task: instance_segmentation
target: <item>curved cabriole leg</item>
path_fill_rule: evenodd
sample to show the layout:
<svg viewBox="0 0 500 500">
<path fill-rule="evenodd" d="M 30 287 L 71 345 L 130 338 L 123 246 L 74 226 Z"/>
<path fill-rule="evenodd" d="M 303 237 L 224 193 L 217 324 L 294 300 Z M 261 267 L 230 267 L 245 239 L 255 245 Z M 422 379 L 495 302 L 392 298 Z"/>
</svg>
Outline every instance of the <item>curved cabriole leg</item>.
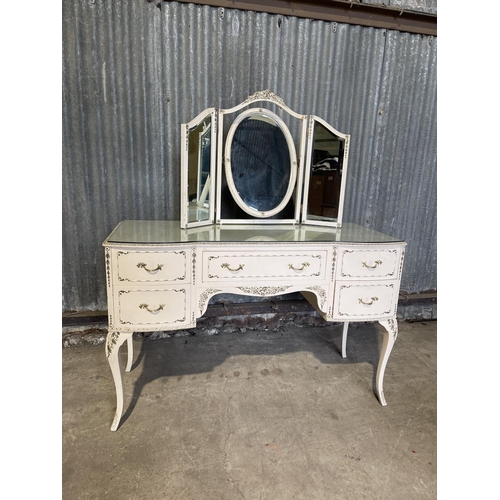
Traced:
<svg viewBox="0 0 500 500">
<path fill-rule="evenodd" d="M 127 364 L 125 370 L 126 372 L 130 372 L 131 370 L 133 359 L 133 339 L 132 335 L 128 337 L 127 338 L 127 353 L 128 355 L 127 360 Z"/>
<path fill-rule="evenodd" d="M 348 330 L 349 322 L 345 321 L 343 325 L 342 342 L 342 354 L 341 352 L 342 358 L 346 358 L 347 357 L 346 352 L 347 334 Z"/>
<path fill-rule="evenodd" d="M 390 355 L 398 334 L 398 327 L 396 318 L 392 318 L 385 320 L 379 320 L 379 323 L 385 328 L 382 347 L 376 375 L 376 394 L 382 406 L 387 406 L 383 390 L 383 380 L 386 366 Z"/>
<path fill-rule="evenodd" d="M 116 391 L 117 401 L 116 411 L 111 428 L 111 431 L 116 431 L 118 427 L 123 411 L 123 386 L 121 370 L 121 365 L 119 353 L 120 346 L 127 340 L 131 338 L 132 333 L 121 333 L 112 331 L 107 334 L 106 349 L 106 353 L 113 377 Z"/>
</svg>

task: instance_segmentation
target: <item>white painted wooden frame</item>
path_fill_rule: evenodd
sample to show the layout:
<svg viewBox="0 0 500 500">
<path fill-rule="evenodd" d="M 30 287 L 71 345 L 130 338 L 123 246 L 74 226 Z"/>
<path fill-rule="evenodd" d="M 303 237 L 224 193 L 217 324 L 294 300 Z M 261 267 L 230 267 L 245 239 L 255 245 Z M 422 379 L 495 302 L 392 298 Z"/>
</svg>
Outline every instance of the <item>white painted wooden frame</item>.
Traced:
<svg viewBox="0 0 500 500">
<path fill-rule="evenodd" d="M 204 137 L 207 133 L 206 129 L 199 133 L 198 140 L 198 180 L 197 191 L 198 205 L 201 206 L 204 204 L 209 191 L 210 183 L 207 181 L 203 187 L 199 184 L 202 176 L 203 144 Z M 210 127 L 210 135 L 212 131 L 212 127 Z M 210 179 L 210 173 L 207 178 Z M 216 144 L 213 145 L 216 147 Z M 212 194 L 215 196 L 215 193 Z"/>
<path fill-rule="evenodd" d="M 215 202 L 216 192 L 215 185 L 216 173 L 215 169 L 217 152 L 217 116 L 216 109 L 212 107 L 206 109 L 189 122 L 181 125 L 181 165 L 180 224 L 181 228 L 189 228 L 210 225 L 214 224 L 215 216 Z M 210 116 L 211 124 L 210 140 L 211 140 L 209 187 L 210 191 L 209 206 L 208 211 L 209 215 L 207 220 L 189 222 L 188 217 L 189 199 L 188 180 L 189 170 L 188 159 L 189 137 L 190 130 L 199 126 L 208 116 Z"/>
<path fill-rule="evenodd" d="M 309 124 L 306 161 L 307 167 L 304 171 L 304 185 L 302 215 L 301 222 L 305 224 L 334 227 L 341 227 L 342 221 L 343 209 L 347 176 L 348 158 L 350 138 L 349 134 L 341 133 L 325 121 L 314 115 L 309 116 Z M 338 213 L 336 220 L 319 220 L 307 218 L 308 202 L 308 197 L 310 180 L 311 162 L 314 139 L 314 123 L 317 122 L 324 126 L 327 130 L 344 140 L 344 147 L 342 167 L 342 173 Z"/>
<path fill-rule="evenodd" d="M 222 224 L 298 224 L 300 220 L 300 216 L 302 187 L 304 172 L 304 157 L 306 148 L 307 130 L 307 116 L 299 114 L 290 109 L 284 102 L 282 98 L 278 96 L 269 90 L 263 90 L 255 93 L 237 106 L 227 109 L 219 109 L 217 122 L 219 132 L 217 142 L 217 189 L 216 212 L 216 224 Z M 238 111 L 256 102 L 262 101 L 270 102 L 276 105 L 293 117 L 302 121 L 300 136 L 300 141 L 298 167 L 295 190 L 295 207 L 293 219 L 269 219 L 258 217 L 251 219 L 223 219 L 221 216 L 221 200 L 222 174 L 225 148 L 223 142 L 223 124 L 224 116 Z M 253 111 L 260 111 L 264 113 L 269 113 L 268 109 L 253 107 Z M 239 203 L 235 200 L 241 208 L 242 207 Z"/>
</svg>

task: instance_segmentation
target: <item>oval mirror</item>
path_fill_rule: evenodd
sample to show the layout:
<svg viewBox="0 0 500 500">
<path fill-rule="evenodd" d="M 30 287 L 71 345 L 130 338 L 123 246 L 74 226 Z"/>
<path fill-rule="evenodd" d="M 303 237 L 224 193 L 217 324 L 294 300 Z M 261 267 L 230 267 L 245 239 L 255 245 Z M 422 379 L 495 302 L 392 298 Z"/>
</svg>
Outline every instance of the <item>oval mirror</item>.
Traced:
<svg viewBox="0 0 500 500">
<path fill-rule="evenodd" d="M 241 113 L 233 123 L 228 133 L 225 150 L 225 170 L 229 188 L 234 199 L 241 209 L 255 217 L 265 218 L 278 214 L 288 203 L 293 193 L 297 172 L 297 162 L 295 148 L 292 137 L 286 125 L 277 115 L 270 111 L 261 109 L 250 109 L 245 112 Z"/>
</svg>

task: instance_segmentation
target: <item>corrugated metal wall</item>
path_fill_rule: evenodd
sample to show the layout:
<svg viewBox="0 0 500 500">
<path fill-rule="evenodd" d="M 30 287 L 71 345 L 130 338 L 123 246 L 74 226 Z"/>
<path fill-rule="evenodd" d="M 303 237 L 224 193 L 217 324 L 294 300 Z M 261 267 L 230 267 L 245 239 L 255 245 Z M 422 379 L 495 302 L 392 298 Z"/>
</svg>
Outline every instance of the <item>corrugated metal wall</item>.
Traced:
<svg viewBox="0 0 500 500">
<path fill-rule="evenodd" d="M 437 0 L 388 0 L 384 1 L 378 0 L 362 0 L 363 4 L 379 5 L 418 12 L 433 14 L 437 14 Z M 356 1 L 361 3 L 361 0 L 353 0 Z"/>
<path fill-rule="evenodd" d="M 121 219 L 179 219 L 180 123 L 188 121 L 208 106 L 231 108 L 254 92 L 268 88 L 279 94 L 292 109 L 302 114 L 316 114 L 352 136 L 344 220 L 359 223 L 408 240 L 402 289 L 410 293 L 436 289 L 436 76 L 437 38 L 343 24 L 171 2 L 128 0 L 63 0 L 63 311 L 105 310 L 107 306 L 102 242 Z M 420 6 L 425 2 L 411 1 L 403 3 Z M 429 10 L 436 2 L 426 2 Z"/>
</svg>

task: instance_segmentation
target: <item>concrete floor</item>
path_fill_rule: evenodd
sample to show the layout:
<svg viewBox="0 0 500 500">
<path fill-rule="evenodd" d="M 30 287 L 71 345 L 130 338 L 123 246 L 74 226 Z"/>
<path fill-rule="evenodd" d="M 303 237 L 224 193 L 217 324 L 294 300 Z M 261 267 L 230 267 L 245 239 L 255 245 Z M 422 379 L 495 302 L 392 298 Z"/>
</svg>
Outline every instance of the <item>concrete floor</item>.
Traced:
<svg viewBox="0 0 500 500">
<path fill-rule="evenodd" d="M 302 499 L 365 499 L 402 500 L 436 498 L 436 322 L 410 323 L 400 321 L 398 338 L 386 370 L 384 390 L 388 406 L 382 407 L 372 393 L 382 336 L 382 326 L 369 323 L 350 324 L 347 360 L 339 355 L 342 326 L 338 324 L 322 327 L 287 327 L 277 331 L 259 331 L 136 341 L 133 371 L 124 375 L 125 412 L 118 432 L 109 431 L 115 408 L 114 387 L 103 346 L 63 348 L 63 432 L 63 499 L 283 500 Z M 125 365 L 126 349 L 124 345 L 121 351 Z"/>
</svg>

